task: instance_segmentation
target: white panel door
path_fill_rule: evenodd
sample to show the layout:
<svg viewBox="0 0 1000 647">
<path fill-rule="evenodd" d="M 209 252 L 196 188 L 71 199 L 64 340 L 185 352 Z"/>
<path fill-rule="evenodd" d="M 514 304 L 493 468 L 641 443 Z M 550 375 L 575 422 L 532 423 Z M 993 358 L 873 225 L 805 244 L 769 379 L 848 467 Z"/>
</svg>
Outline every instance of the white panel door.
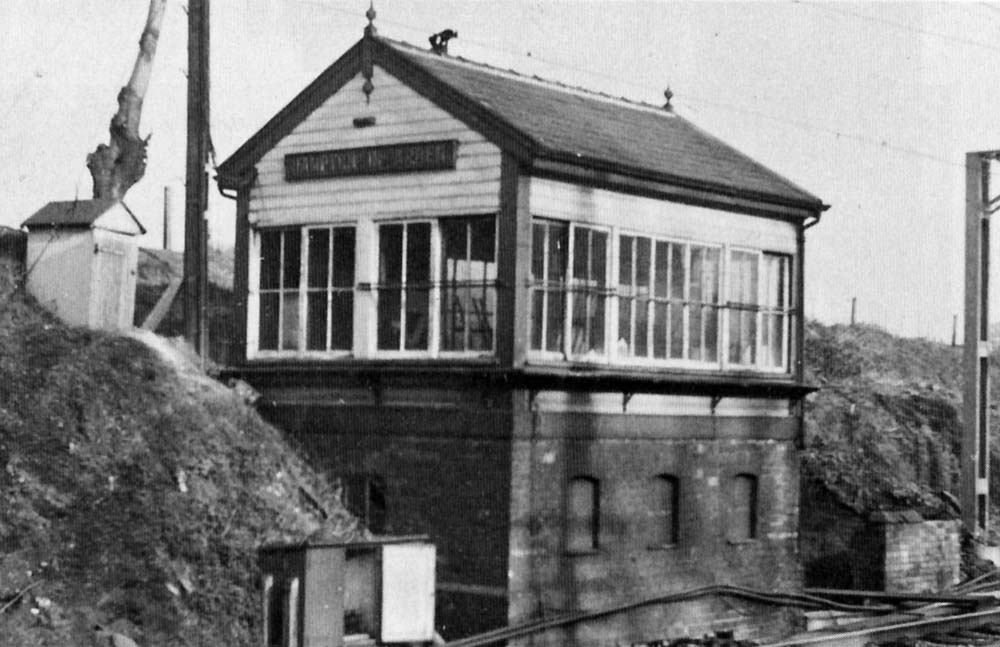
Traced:
<svg viewBox="0 0 1000 647">
<path fill-rule="evenodd" d="M 433 544 L 416 543 L 412 544 L 389 544 L 382 547 L 382 598 L 381 643 L 417 642 L 430 642 L 433 638 L 434 630 L 435 548 Z"/>
</svg>

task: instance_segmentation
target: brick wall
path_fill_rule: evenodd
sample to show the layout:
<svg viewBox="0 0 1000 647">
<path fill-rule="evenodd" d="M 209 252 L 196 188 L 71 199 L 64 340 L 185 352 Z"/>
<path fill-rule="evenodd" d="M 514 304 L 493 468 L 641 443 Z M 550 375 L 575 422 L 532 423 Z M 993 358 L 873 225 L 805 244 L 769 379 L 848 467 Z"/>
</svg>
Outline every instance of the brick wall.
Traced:
<svg viewBox="0 0 1000 647">
<path fill-rule="evenodd" d="M 515 417 L 512 475 L 510 615 L 512 622 L 565 611 L 592 610 L 721 583 L 771 590 L 794 591 L 802 587 L 797 548 L 798 465 L 793 418 L 723 419 L 688 417 L 531 413 Z M 707 598 L 679 606 L 654 604 L 627 614 L 584 625 L 571 632 L 577 646 L 660 639 L 680 635 L 700 635 L 713 628 L 737 628 L 737 638 L 766 631 L 771 638 L 789 631 L 792 621 L 772 609 L 751 609 L 741 601 L 720 601 Z M 563 513 L 568 479 L 583 474 L 598 480 L 600 496 L 599 547 L 590 553 L 573 554 L 566 552 Z M 736 542 L 729 539 L 730 483 L 739 472 L 758 476 L 758 534 L 754 540 Z M 659 474 L 675 475 L 679 484 L 679 539 L 674 546 L 655 546 L 655 498 L 650 497 L 650 484 Z M 559 631 L 556 638 L 536 637 L 534 644 L 557 644 Z"/>
<path fill-rule="evenodd" d="M 876 590 L 884 590 L 884 533 L 870 525 L 864 516 L 843 505 L 820 484 L 809 481 L 802 483 L 802 502 L 799 528 L 801 557 L 804 570 L 804 579 L 806 587 Z"/>
<path fill-rule="evenodd" d="M 385 535 L 427 534 L 438 547 L 437 579 L 438 585 L 436 626 L 445 637 L 450 639 L 503 626 L 507 619 L 506 585 L 507 581 L 508 494 L 510 448 L 507 415 L 501 410 L 478 407 L 481 399 L 475 394 L 465 398 L 471 405 L 465 408 L 435 405 L 435 396 L 425 393 L 425 404 L 385 404 L 381 406 L 274 407 L 264 410 L 266 417 L 290 434 L 310 461 L 332 479 L 358 474 L 376 474 L 386 483 Z"/>
<path fill-rule="evenodd" d="M 885 545 L 885 585 L 887 590 L 913 592 L 939 591 L 960 581 L 960 522 L 955 519 L 914 523 L 884 523 Z"/>
</svg>

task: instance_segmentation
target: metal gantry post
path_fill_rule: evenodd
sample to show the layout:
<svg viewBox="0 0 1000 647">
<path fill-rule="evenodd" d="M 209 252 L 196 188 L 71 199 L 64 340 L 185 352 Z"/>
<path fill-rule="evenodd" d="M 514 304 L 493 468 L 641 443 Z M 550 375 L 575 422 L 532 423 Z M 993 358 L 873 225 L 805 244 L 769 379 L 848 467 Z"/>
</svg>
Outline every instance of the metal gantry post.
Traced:
<svg viewBox="0 0 1000 647">
<path fill-rule="evenodd" d="M 963 522 L 967 530 L 975 536 L 982 536 L 988 525 L 989 429 L 989 321 L 988 310 L 989 288 L 989 223 L 992 207 L 989 196 L 989 173 L 991 160 L 997 159 L 998 151 L 970 153 L 966 155 L 965 317 L 963 365 L 964 371 L 964 396 L 963 411 L 964 425 L 961 447 L 961 498 Z"/>
</svg>

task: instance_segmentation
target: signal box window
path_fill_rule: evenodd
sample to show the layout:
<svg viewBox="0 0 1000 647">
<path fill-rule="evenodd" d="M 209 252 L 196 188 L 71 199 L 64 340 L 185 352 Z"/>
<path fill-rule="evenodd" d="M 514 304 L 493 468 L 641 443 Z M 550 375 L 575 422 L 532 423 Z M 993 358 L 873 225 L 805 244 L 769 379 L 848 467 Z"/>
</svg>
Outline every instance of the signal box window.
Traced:
<svg viewBox="0 0 1000 647">
<path fill-rule="evenodd" d="M 494 346 L 494 320 L 496 309 L 496 282 L 497 276 L 495 218 L 451 218 L 441 220 L 442 256 L 441 340 L 440 347 L 441 351 L 491 351 Z"/>
<path fill-rule="evenodd" d="M 353 227 L 316 227 L 261 230 L 260 235 L 258 349 L 264 351 L 351 351 L 353 337 L 355 231 Z"/>
</svg>

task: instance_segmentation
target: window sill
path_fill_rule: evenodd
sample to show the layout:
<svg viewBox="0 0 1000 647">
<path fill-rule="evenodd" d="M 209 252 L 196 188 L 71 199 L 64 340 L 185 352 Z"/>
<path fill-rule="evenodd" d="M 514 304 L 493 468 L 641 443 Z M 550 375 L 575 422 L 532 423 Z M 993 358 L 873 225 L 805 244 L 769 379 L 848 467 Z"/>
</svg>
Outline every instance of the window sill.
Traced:
<svg viewBox="0 0 1000 647">
<path fill-rule="evenodd" d="M 760 540 L 757 538 L 749 538 L 747 539 L 726 539 L 728 545 L 735 546 L 739 546 L 754 545 L 760 543 Z"/>
<path fill-rule="evenodd" d="M 678 549 L 678 543 L 671 543 L 669 544 L 651 544 L 647 546 L 647 550 L 652 551 L 672 551 Z"/>
<path fill-rule="evenodd" d="M 600 549 L 594 548 L 596 549 L 587 549 L 565 550 L 563 552 L 564 557 L 581 557 L 597 555 L 601 553 Z"/>
</svg>

